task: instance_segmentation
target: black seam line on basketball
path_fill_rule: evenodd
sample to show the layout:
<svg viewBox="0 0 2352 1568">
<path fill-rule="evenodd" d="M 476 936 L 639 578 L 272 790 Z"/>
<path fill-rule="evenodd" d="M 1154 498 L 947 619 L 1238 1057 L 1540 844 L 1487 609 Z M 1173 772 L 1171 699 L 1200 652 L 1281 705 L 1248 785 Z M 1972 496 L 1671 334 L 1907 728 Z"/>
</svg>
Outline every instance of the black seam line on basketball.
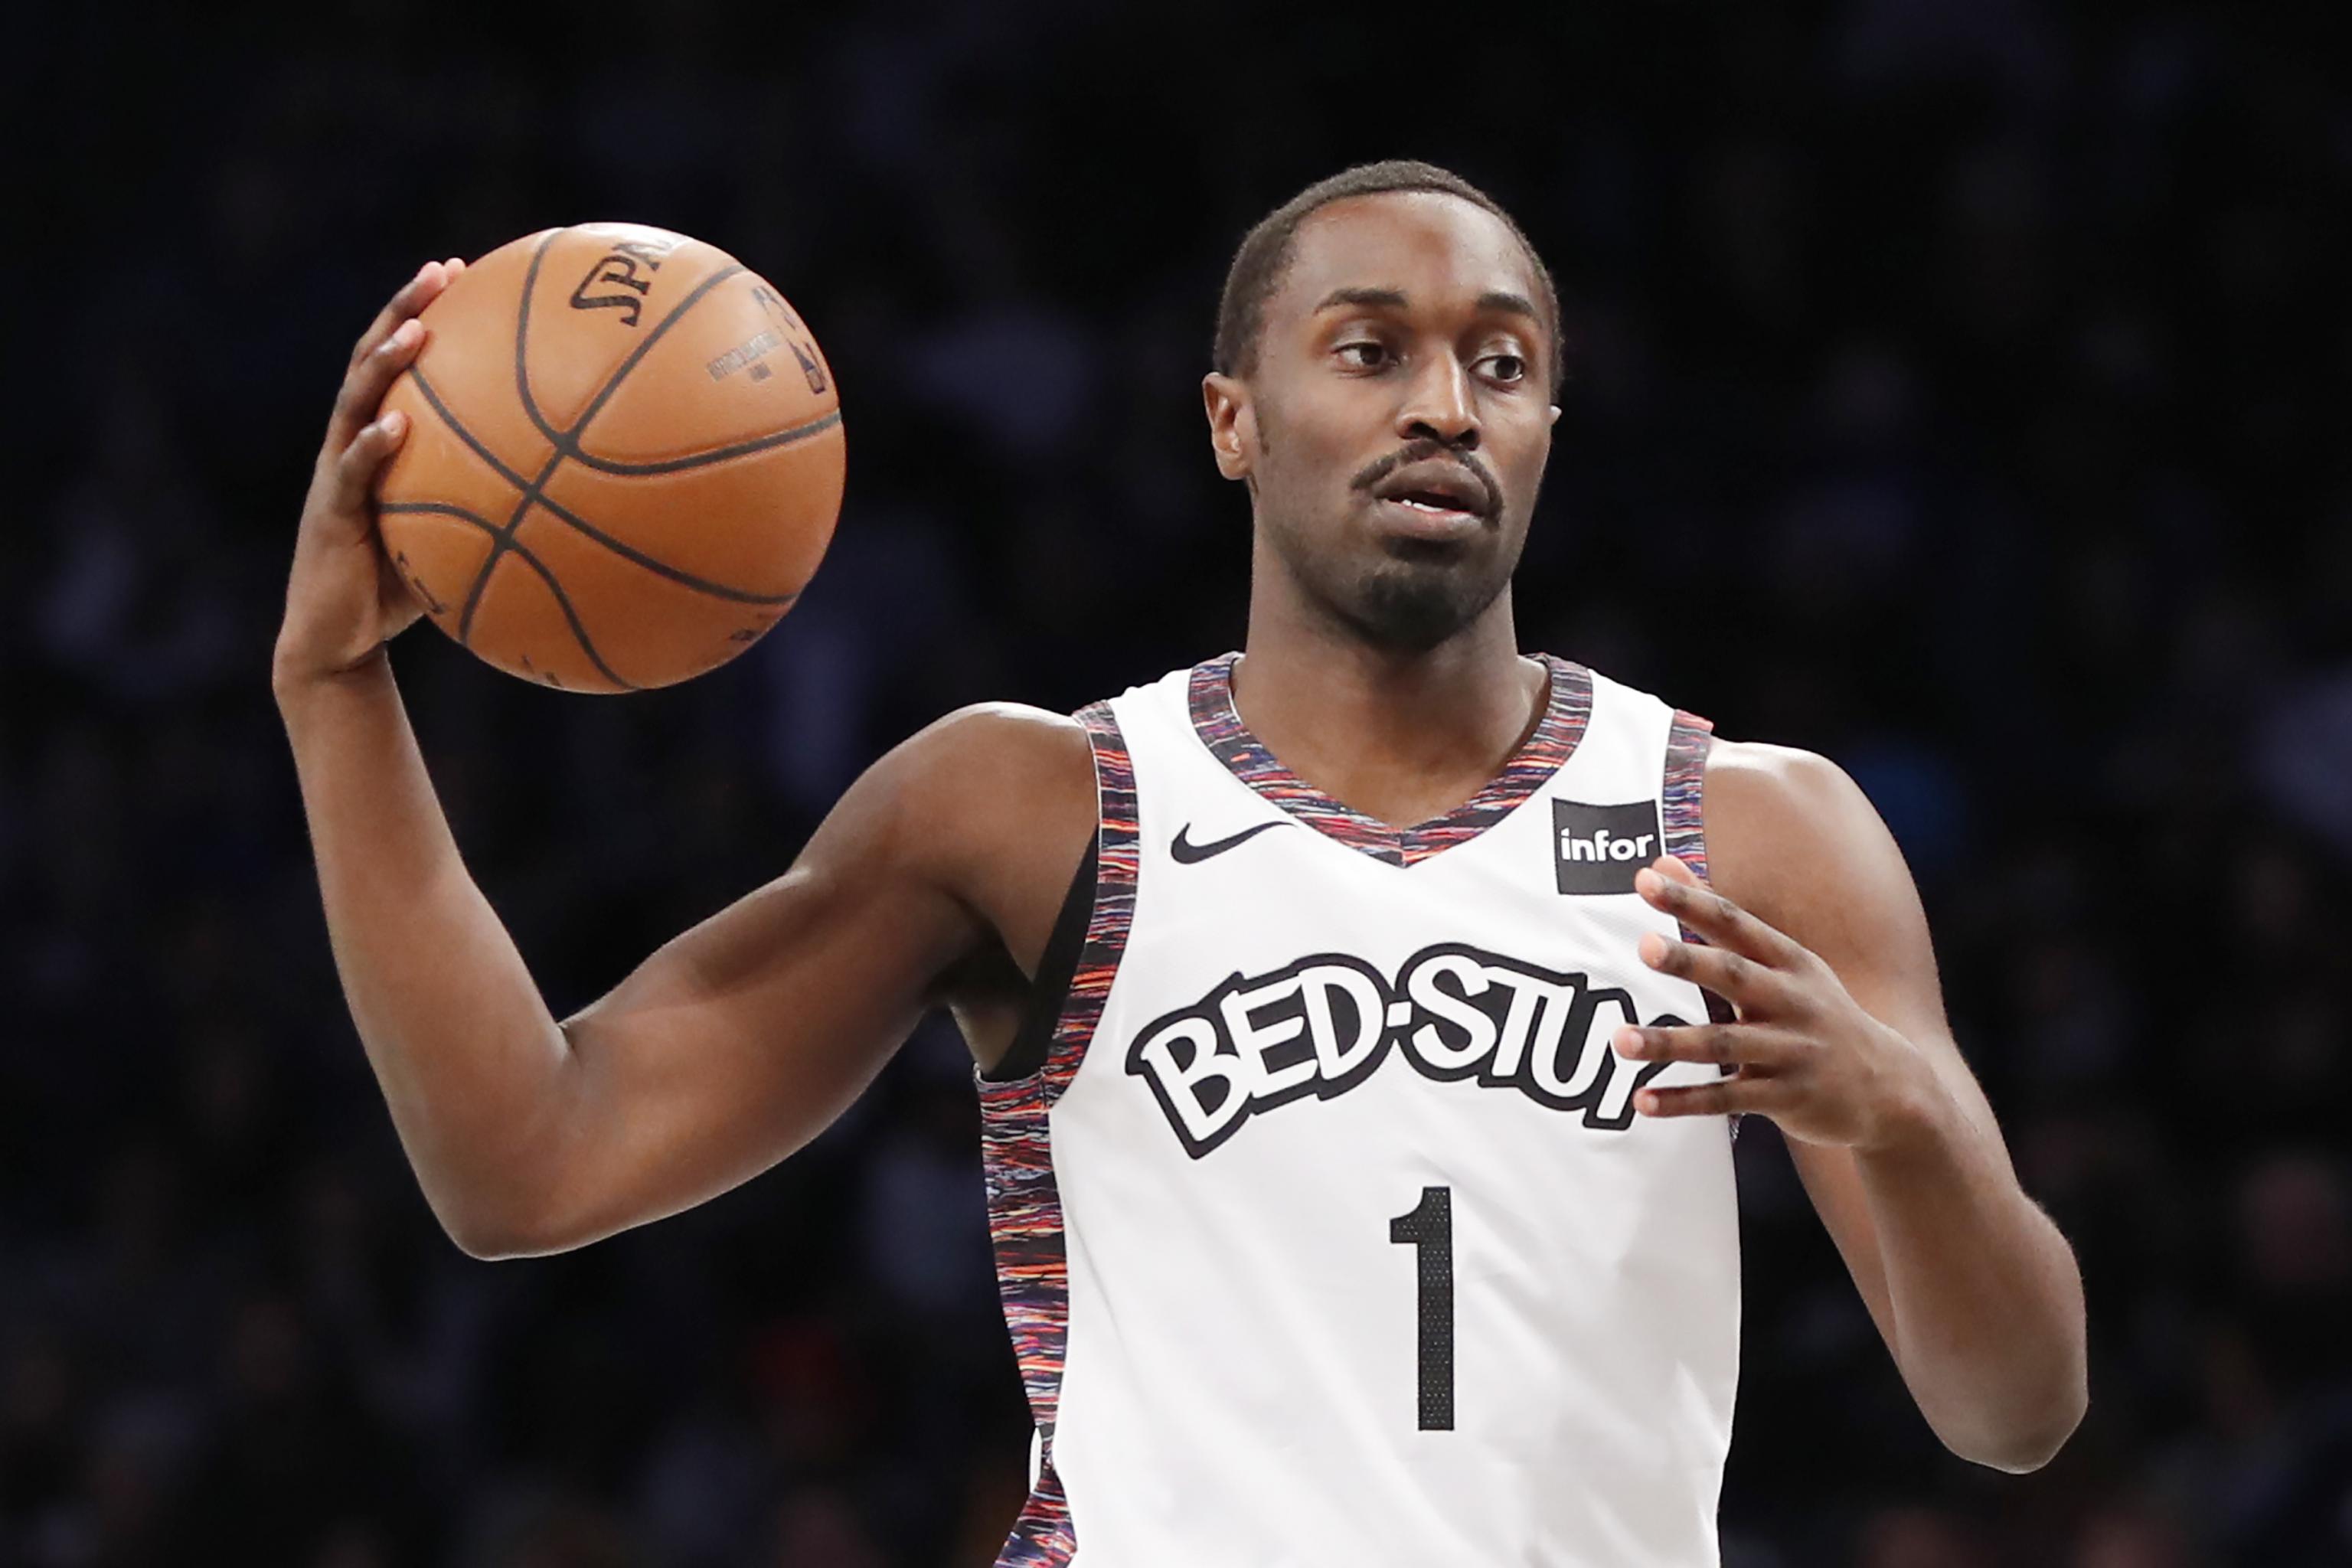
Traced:
<svg viewBox="0 0 2352 1568">
<path fill-rule="evenodd" d="M 694 469 L 793 443 L 821 433 L 840 424 L 841 413 L 837 410 L 790 429 L 675 459 L 644 463 L 623 463 L 597 458 L 575 449 L 567 454 L 572 460 L 597 472 L 625 478 L 670 473 Z"/>
<path fill-rule="evenodd" d="M 439 515 L 465 521 L 499 538 L 544 581 L 562 610 L 577 641 L 600 674 L 626 690 L 643 689 L 614 672 L 596 648 L 583 622 L 553 572 L 531 551 L 504 533 L 499 525 L 466 509 L 437 502 L 395 502 L 380 505 L 380 512 Z"/>
<path fill-rule="evenodd" d="M 504 463 L 460 421 L 443 401 L 419 369 L 413 365 L 404 374 L 413 379 L 420 394 L 441 420 L 479 458 L 499 475 L 520 489 L 528 489 L 531 482 Z"/>
<path fill-rule="evenodd" d="M 597 471 L 620 476 L 639 476 L 687 470 L 798 441 L 839 423 L 839 409 L 825 416 L 785 431 L 677 459 L 644 464 L 626 464 L 596 458 L 581 449 L 577 435 L 608 398 L 617 384 L 678 316 L 719 283 L 744 270 L 739 263 L 707 279 L 665 318 L 623 365 L 570 432 L 557 430 L 538 408 L 530 388 L 527 346 L 531 304 L 545 253 L 563 229 L 550 233 L 533 251 L 523 286 L 515 338 L 514 363 L 519 398 L 528 416 L 541 434 L 567 456 Z"/>
<path fill-rule="evenodd" d="M 540 498 L 540 488 L 552 474 L 562 459 L 561 452 L 551 453 L 537 478 L 528 483 L 521 497 L 505 526 L 497 535 L 492 550 L 469 591 L 460 620 L 458 639 L 462 645 L 470 647 L 470 626 L 489 577 L 502 554 L 513 542 L 513 537 L 534 501 Z"/>
<path fill-rule="evenodd" d="M 560 227 L 550 231 L 533 250 L 520 297 L 515 339 L 514 363 L 519 396 L 527 416 L 543 437 L 560 448 L 562 443 L 562 435 L 543 417 L 530 391 L 527 365 L 527 340 L 532 300 L 545 253 L 566 230 Z"/>
<path fill-rule="evenodd" d="M 801 594 L 763 595 L 730 588 L 673 567 L 607 534 L 543 494 L 543 486 L 566 457 L 580 458 L 576 437 L 665 331 L 719 284 L 746 270 L 739 264 L 730 264 L 702 281 L 664 318 L 615 371 L 570 432 L 553 432 L 541 420 L 538 426 L 557 443 L 555 451 L 537 479 L 530 481 L 504 464 L 461 424 L 414 365 L 409 369 L 430 406 L 472 450 L 502 477 L 524 490 L 524 510 L 535 500 L 554 516 L 626 559 L 683 586 L 731 602 L 781 607 L 793 605 Z M 814 434 L 824 426 L 823 419 L 795 429 L 800 434 Z M 476 587 L 478 591 L 496 560 L 495 551 Z M 470 598 L 463 627 L 469 630 L 472 602 Z M 518 355 L 525 345 L 519 324 Z M 513 526 L 519 526 L 522 511 L 519 509 Z M 838 409 L 827 417 L 838 422 Z"/>
<path fill-rule="evenodd" d="M 701 593 L 732 602 L 759 605 L 789 606 L 802 595 L 799 590 L 779 595 L 761 595 L 736 589 L 693 575 L 661 562 L 605 533 L 536 489 L 532 497 L 544 510 L 614 552 L 666 579 Z"/>
<path fill-rule="evenodd" d="M 539 575 L 553 595 L 581 647 L 600 673 L 618 686 L 630 690 L 643 689 L 613 671 L 598 652 L 583 624 L 555 575 L 530 548 L 509 539 L 507 546 Z M 502 535 L 499 526 L 467 510 L 439 502 L 384 502 L 377 509 L 383 513 L 441 515 L 468 522 L 497 537 Z"/>
<path fill-rule="evenodd" d="M 531 300 L 546 251 L 567 230 L 560 229 L 551 232 L 535 249 L 528 268 L 518 314 L 514 356 L 518 394 L 527 416 L 542 436 L 567 456 L 579 458 L 578 435 L 614 394 L 622 379 L 630 373 L 674 322 L 717 285 L 746 270 L 739 262 L 721 268 L 698 285 L 632 350 L 569 430 L 558 430 L 539 410 L 530 390 L 527 348 Z"/>
<path fill-rule="evenodd" d="M 434 412 L 475 454 L 501 477 L 522 490 L 552 515 L 617 554 L 678 584 L 732 602 L 774 606 L 788 606 L 796 602 L 801 591 L 774 595 L 753 594 L 702 579 L 655 559 L 605 533 L 538 490 L 551 467 L 535 482 L 505 465 L 458 420 L 414 365 L 404 374 L 413 377 L 419 391 Z M 814 435 L 815 424 L 796 428 Z"/>
<path fill-rule="evenodd" d="M 579 457 L 579 440 L 586 426 L 616 393 L 623 381 L 642 362 L 669 329 L 719 284 L 747 270 L 740 263 L 731 263 L 699 282 L 629 353 L 572 425 L 558 437 L 558 449 L 566 456 Z"/>
</svg>

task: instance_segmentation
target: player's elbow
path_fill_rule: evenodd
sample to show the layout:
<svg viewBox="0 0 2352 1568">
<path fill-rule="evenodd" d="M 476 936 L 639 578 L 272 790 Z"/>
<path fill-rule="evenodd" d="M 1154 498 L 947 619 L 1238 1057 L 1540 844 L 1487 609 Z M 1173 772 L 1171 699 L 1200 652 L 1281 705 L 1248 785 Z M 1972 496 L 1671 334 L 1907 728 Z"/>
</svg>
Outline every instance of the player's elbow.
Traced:
<svg viewBox="0 0 2352 1568">
<path fill-rule="evenodd" d="M 423 1194 L 444 1232 L 461 1253 L 478 1261 L 499 1261 L 541 1257 L 584 1246 L 618 1226 L 601 1225 L 598 1205 L 610 1197 L 593 1152 L 600 1133 L 583 1131 L 577 1083 L 568 1078 L 541 1086 L 530 1099 L 516 1100 L 496 1131 L 477 1121 L 466 1125 L 436 1127 L 434 1138 L 411 1142 L 411 1158 Z"/>
<path fill-rule="evenodd" d="M 435 1201 L 431 1206 L 446 1236 L 467 1257 L 480 1261 L 501 1261 L 541 1255 L 549 1248 L 541 1245 L 530 1226 L 498 1213 L 488 1205 Z"/>
<path fill-rule="evenodd" d="M 436 1194 L 427 1191 L 428 1203 L 448 1239 L 467 1257 L 481 1261 L 502 1261 L 541 1257 L 571 1249 L 593 1238 L 559 1222 L 558 1216 L 536 1207 L 486 1194 Z"/>
<path fill-rule="evenodd" d="M 2034 1410 L 2015 1413 L 2007 1418 L 1976 1423 L 1968 1429 L 1939 1431 L 1938 1436 L 1956 1456 L 1979 1465 L 2011 1474 L 2025 1474 L 2040 1469 L 2056 1457 L 2079 1426 L 2088 1408 L 2087 1389 L 2078 1381 Z"/>
<path fill-rule="evenodd" d="M 1954 1452 L 1972 1462 L 2009 1474 L 2022 1475 L 2040 1469 L 2056 1457 L 2079 1424 L 2079 1416 L 2073 1420 L 2037 1428 L 2026 1428 L 2004 1435 L 1998 1442 L 1979 1445 L 1967 1450 L 1955 1446 Z"/>
<path fill-rule="evenodd" d="M 540 1258 L 572 1250 L 598 1238 L 596 1234 L 562 1232 L 552 1227 L 502 1224 L 471 1220 L 457 1224 L 444 1222 L 445 1232 L 460 1251 L 475 1260 L 494 1262 Z"/>
<path fill-rule="evenodd" d="M 525 1233 L 473 1220 L 454 1221 L 445 1218 L 442 1228 L 454 1245 L 469 1258 L 488 1263 L 540 1256 L 545 1249 L 535 1246 Z"/>
</svg>

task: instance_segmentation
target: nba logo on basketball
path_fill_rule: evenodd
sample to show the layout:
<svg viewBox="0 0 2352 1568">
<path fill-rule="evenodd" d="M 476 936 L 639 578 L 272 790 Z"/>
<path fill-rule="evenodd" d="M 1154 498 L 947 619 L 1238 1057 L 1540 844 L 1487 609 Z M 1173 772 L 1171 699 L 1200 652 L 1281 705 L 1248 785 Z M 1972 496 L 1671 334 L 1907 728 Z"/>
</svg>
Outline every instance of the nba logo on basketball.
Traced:
<svg viewBox="0 0 2352 1568">
<path fill-rule="evenodd" d="M 1636 873 L 1661 854 L 1662 834 L 1656 804 L 1653 800 L 1604 806 L 1554 799 L 1555 860 L 1558 891 L 1565 895 L 1631 893 Z"/>
</svg>

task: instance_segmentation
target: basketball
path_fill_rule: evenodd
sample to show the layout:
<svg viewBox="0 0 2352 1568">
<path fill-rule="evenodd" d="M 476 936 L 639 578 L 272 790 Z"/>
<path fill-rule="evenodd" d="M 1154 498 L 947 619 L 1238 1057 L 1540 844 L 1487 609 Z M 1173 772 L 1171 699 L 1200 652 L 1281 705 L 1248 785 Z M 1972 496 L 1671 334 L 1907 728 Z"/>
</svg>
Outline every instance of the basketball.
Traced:
<svg viewBox="0 0 2352 1568">
<path fill-rule="evenodd" d="M 779 291 L 723 251 L 675 232 L 612 222 L 542 231 L 508 244 L 470 265 L 421 315 L 430 336 L 383 404 L 407 415 L 407 438 L 379 477 L 379 516 L 385 553 L 437 626 L 492 666 L 554 689 L 613 693 L 665 686 L 706 671 L 741 653 L 788 611 L 817 568 L 839 514 L 845 444 L 833 376 L 813 336 Z"/>
</svg>

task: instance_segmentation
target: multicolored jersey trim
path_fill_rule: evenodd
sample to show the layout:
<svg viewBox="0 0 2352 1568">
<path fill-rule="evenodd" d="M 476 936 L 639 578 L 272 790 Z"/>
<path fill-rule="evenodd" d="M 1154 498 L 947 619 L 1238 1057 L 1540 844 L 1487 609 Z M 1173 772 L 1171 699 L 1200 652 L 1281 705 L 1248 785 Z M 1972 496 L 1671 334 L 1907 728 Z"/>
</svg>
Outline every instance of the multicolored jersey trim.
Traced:
<svg viewBox="0 0 2352 1568">
<path fill-rule="evenodd" d="M 1365 815 L 1310 785 L 1280 763 L 1242 721 L 1233 699 L 1232 676 L 1240 654 L 1230 653 L 1194 668 L 1188 692 L 1192 721 L 1203 744 L 1242 782 L 1302 822 L 1349 847 L 1390 865 L 1407 868 L 1475 837 L 1508 816 L 1567 761 L 1584 732 L 1591 709 L 1592 678 L 1589 669 L 1549 655 L 1538 655 L 1550 672 L 1550 695 L 1544 716 L 1496 777 L 1466 803 L 1415 826 L 1399 828 Z"/>
<path fill-rule="evenodd" d="M 1666 852 L 1685 863 L 1703 883 L 1709 880 L 1704 823 L 1704 791 L 1707 760 L 1713 742 L 1711 721 L 1677 709 L 1669 730 L 1662 788 L 1662 823 Z M 1727 1005 L 1712 992 L 1704 993 L 1709 1019 L 1716 1022 L 1732 1022 L 1735 1016 Z M 1683 941 L 1696 943 L 1705 940 L 1686 926 L 1680 926 Z M 1731 1136 L 1738 1137 L 1738 1117 L 1730 1118 Z"/>
<path fill-rule="evenodd" d="M 1674 715 L 1667 741 L 1662 792 L 1664 833 L 1665 852 L 1684 861 L 1703 882 L 1708 879 L 1703 810 L 1706 767 L 1713 739 L 1711 721 L 1678 709 Z"/>
<path fill-rule="evenodd" d="M 1025 1079 L 980 1081 L 984 1177 L 992 1239 L 1005 1317 L 1042 1446 L 1037 1479 L 997 1561 L 998 1568 L 1060 1568 L 1076 1550 L 1068 1503 L 1054 1464 L 1053 1443 L 1067 1335 L 1068 1280 L 1062 1209 L 1052 1159 L 1048 1114 L 1074 1078 L 1097 1026 L 1125 947 L 1134 911 L 1139 860 L 1136 795 L 1131 758 L 1108 703 L 1097 703 L 1076 715 L 1088 731 L 1097 777 L 1099 817 L 1096 891 L 1083 946 L 1043 1065 Z"/>
</svg>

